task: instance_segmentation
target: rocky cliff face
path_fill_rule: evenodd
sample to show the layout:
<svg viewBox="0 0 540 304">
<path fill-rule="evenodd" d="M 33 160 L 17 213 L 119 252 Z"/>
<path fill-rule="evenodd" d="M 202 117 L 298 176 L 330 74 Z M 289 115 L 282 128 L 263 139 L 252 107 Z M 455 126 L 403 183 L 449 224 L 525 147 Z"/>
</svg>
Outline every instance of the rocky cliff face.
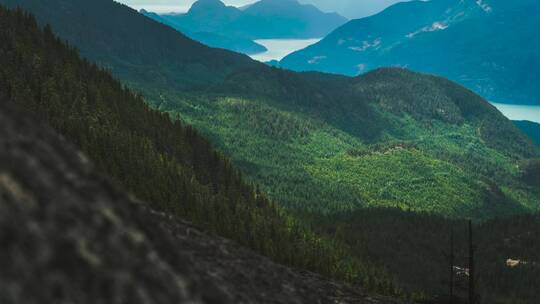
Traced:
<svg viewBox="0 0 540 304">
<path fill-rule="evenodd" d="M 0 108 L 0 249 L 0 303 L 146 303 L 399 303 L 393 299 L 365 294 L 361 289 L 330 281 L 311 273 L 292 269 L 277 264 L 230 241 L 204 232 L 187 222 L 164 213 L 155 212 L 120 190 L 98 172 L 88 160 L 52 131 L 15 111 Z"/>
</svg>

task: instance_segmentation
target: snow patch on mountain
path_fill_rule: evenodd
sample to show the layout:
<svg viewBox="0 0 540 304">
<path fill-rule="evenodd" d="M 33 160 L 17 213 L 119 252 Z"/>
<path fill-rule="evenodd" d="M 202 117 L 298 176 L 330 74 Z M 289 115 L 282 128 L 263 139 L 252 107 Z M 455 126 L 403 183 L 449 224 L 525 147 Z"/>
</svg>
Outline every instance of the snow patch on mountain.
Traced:
<svg viewBox="0 0 540 304">
<path fill-rule="evenodd" d="M 492 7 L 488 4 L 483 1 L 485 0 L 477 0 L 476 3 L 479 7 L 483 9 L 486 13 L 488 13 L 492 12 Z"/>
<path fill-rule="evenodd" d="M 379 47 L 382 41 L 382 40 L 380 37 L 375 39 L 372 41 L 362 41 L 362 44 L 359 46 L 349 46 L 348 49 L 359 52 L 363 52 L 371 48 L 375 48 L 375 49 Z"/>
<path fill-rule="evenodd" d="M 432 32 L 446 29 L 447 27 L 448 29 L 448 24 L 447 24 L 443 22 L 434 22 L 431 26 L 427 26 L 420 29 L 414 32 L 410 33 L 405 36 L 408 38 L 412 38 L 417 35 L 421 33 L 428 32 Z"/>
<path fill-rule="evenodd" d="M 317 64 L 321 61 L 327 58 L 327 56 L 316 56 L 308 60 L 308 64 L 312 65 Z"/>
</svg>

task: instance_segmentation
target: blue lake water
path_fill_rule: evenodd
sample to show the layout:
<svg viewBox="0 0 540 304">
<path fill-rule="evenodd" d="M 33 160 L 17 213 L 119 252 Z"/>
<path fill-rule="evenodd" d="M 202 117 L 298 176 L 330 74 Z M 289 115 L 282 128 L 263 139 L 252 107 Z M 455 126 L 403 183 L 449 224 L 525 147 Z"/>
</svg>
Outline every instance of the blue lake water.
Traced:
<svg viewBox="0 0 540 304">
<path fill-rule="evenodd" d="M 263 53 L 252 55 L 251 57 L 256 60 L 263 62 L 267 62 L 273 60 L 281 60 L 286 56 L 291 53 L 305 48 L 310 45 L 314 44 L 320 41 L 322 39 L 318 38 L 319 39 L 264 39 L 256 40 L 254 41 L 266 47 L 268 51 Z"/>
<path fill-rule="evenodd" d="M 188 11 L 192 3 L 180 3 L 177 5 L 168 5 L 152 4 L 151 5 L 152 1 L 143 1 L 146 3 L 141 3 L 144 2 L 140 0 L 141 4 L 134 4 L 128 3 L 128 1 L 123 0 L 118 2 L 129 4 L 128 5 L 136 10 L 144 9 L 150 12 L 160 13 L 184 13 Z M 134 0 L 130 2 L 135 2 Z"/>
<path fill-rule="evenodd" d="M 535 122 L 540 123 L 540 106 L 522 105 L 513 105 L 505 104 L 493 103 L 499 110 L 501 112 L 511 120 L 527 120 Z"/>
</svg>

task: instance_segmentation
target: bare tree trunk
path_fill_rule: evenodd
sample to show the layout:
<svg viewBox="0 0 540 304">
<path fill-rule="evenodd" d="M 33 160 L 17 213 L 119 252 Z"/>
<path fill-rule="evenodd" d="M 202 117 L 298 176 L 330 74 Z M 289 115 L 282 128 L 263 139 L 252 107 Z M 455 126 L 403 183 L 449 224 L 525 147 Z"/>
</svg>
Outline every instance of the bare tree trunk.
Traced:
<svg viewBox="0 0 540 304">
<path fill-rule="evenodd" d="M 451 230 L 450 249 L 450 287 L 449 304 L 453 304 L 454 300 L 454 250 L 454 231 L 452 226 Z"/>
<path fill-rule="evenodd" d="M 473 221 L 469 220 L 469 304 L 477 304 L 476 302 L 475 285 L 475 271 L 474 252 L 473 239 L 472 222 Z"/>
</svg>

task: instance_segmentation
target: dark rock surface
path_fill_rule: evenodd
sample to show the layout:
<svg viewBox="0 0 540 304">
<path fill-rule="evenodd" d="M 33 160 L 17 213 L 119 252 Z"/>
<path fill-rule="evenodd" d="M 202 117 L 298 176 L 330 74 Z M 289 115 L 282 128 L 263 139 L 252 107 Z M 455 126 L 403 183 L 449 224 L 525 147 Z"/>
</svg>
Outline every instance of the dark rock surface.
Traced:
<svg viewBox="0 0 540 304">
<path fill-rule="evenodd" d="M 185 221 L 169 215 L 150 210 L 145 205 L 121 191 L 99 173 L 86 158 L 48 128 L 40 126 L 32 120 L 0 107 L 0 303 L 93 303 L 287 303 L 399 303 L 393 299 L 365 294 L 361 289 L 330 281 L 312 273 L 295 270 L 279 265 L 240 246 L 233 242 L 207 233 Z"/>
</svg>

